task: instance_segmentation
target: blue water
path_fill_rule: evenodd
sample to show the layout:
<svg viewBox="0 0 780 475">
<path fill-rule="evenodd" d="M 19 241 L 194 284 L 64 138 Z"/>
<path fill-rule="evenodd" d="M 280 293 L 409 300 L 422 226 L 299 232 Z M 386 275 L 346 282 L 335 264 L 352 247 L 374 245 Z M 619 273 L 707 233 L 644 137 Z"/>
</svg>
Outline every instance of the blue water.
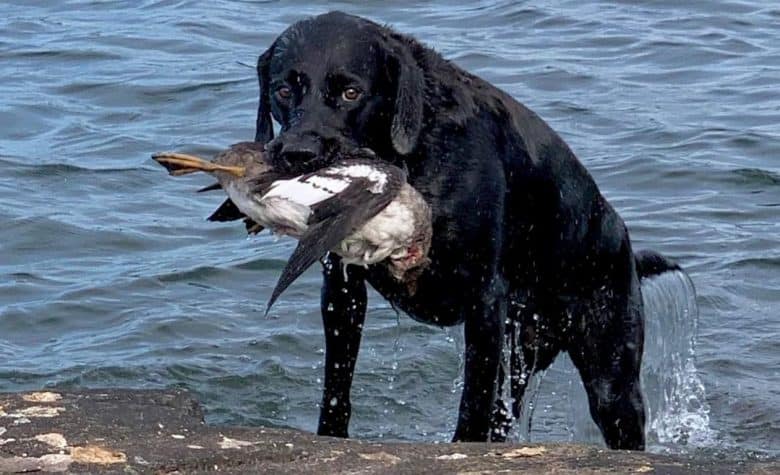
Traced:
<svg viewBox="0 0 780 475">
<path fill-rule="evenodd" d="M 321 386 L 323 341 L 318 305 L 319 273 L 313 269 L 289 289 L 269 319 L 263 319 L 263 305 L 294 243 L 264 236 L 247 240 L 242 226 L 204 221 L 221 199 L 192 192 L 209 181 L 203 177 L 172 180 L 148 158 L 153 151 L 178 149 L 207 155 L 233 142 L 253 138 L 257 91 L 253 67 L 256 58 L 291 21 L 335 8 L 364 15 L 416 36 L 462 66 L 501 87 L 542 115 L 571 145 L 628 224 L 636 248 L 651 247 L 677 259 L 687 268 L 698 292 L 699 320 L 687 304 L 676 321 L 651 313 L 645 378 L 651 419 L 649 438 L 653 450 L 710 451 L 737 456 L 780 455 L 780 106 L 780 7 L 775 1 L 556 1 L 526 2 L 406 1 L 372 5 L 361 2 L 147 1 L 143 2 L 18 1 L 0 3 L 0 390 L 110 386 L 190 388 L 204 404 L 212 423 L 260 424 L 315 430 Z M 355 380 L 351 434 L 360 438 L 444 441 L 454 428 L 460 385 L 462 338 L 459 328 L 446 330 L 416 324 L 373 296 Z M 518 430 L 518 439 L 601 442 L 586 412 L 584 393 L 570 362 L 563 357 L 537 383 L 531 434 Z M 695 351 L 690 346 L 698 324 Z"/>
</svg>

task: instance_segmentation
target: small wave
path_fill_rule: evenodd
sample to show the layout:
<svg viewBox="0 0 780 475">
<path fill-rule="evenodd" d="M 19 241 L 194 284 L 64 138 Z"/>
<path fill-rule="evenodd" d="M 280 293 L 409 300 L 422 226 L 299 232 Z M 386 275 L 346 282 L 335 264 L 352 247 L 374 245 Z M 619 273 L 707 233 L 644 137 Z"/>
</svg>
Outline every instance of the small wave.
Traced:
<svg viewBox="0 0 780 475">
<path fill-rule="evenodd" d="M 754 257 L 739 257 L 735 259 L 732 259 L 727 262 L 727 267 L 734 269 L 763 269 L 769 271 L 774 271 L 780 268 L 780 256 L 758 256 Z"/>
<path fill-rule="evenodd" d="M 739 182 L 746 182 L 750 184 L 773 185 L 780 185 L 780 174 L 767 170 L 752 168 L 740 168 L 732 171 L 733 175 L 739 178 Z"/>
<path fill-rule="evenodd" d="M 121 55 L 105 51 L 71 49 L 53 50 L 23 50 L 11 51 L 5 54 L 6 59 L 28 59 L 41 58 L 45 59 L 54 58 L 70 61 L 86 62 L 87 61 L 98 61 L 119 60 L 123 58 Z"/>
<path fill-rule="evenodd" d="M 135 78 L 123 81 L 123 94 L 127 95 L 135 93 L 140 97 L 145 97 L 149 99 L 162 98 L 168 98 L 187 93 L 218 90 L 232 86 L 247 83 L 255 83 L 256 77 L 249 75 L 235 79 L 228 79 L 192 82 L 187 84 L 163 84 L 159 81 L 147 84 L 143 84 L 142 80 Z M 63 95 L 93 94 L 95 90 L 102 90 L 108 93 L 113 94 L 117 86 L 117 81 L 86 81 L 82 82 L 73 82 L 57 88 L 56 93 Z"/>
<path fill-rule="evenodd" d="M 144 167 L 123 167 L 101 168 L 93 168 L 75 165 L 70 163 L 59 162 L 51 163 L 32 163 L 30 157 L 22 157 L 10 155 L 4 155 L 0 157 L 0 164 L 4 169 L 9 170 L 23 176 L 44 176 L 74 174 L 83 174 L 87 175 L 98 174 L 111 174 L 125 172 L 134 172 Z"/>
</svg>

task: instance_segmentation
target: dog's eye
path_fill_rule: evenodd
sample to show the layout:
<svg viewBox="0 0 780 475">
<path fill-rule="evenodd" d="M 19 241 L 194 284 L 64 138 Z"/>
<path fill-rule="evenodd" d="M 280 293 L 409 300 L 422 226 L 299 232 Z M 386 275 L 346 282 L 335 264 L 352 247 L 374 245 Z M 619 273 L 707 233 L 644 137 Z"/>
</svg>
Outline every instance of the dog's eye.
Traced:
<svg viewBox="0 0 780 475">
<path fill-rule="evenodd" d="M 358 100 L 361 96 L 362 92 L 358 89 L 353 87 L 347 87 L 342 93 L 342 97 L 345 101 L 352 102 Z"/>
<path fill-rule="evenodd" d="M 282 99 L 285 100 L 289 99 L 292 95 L 291 89 L 289 87 L 283 86 L 279 88 L 278 88 L 276 92 L 277 96 Z"/>
</svg>

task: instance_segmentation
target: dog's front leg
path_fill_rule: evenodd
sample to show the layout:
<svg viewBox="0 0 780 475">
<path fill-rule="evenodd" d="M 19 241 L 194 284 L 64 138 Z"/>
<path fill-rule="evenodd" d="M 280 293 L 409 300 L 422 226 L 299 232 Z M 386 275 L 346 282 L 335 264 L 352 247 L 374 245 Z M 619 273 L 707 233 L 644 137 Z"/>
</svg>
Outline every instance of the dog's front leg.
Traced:
<svg viewBox="0 0 780 475">
<path fill-rule="evenodd" d="M 323 274 L 324 278 L 321 296 L 321 306 L 325 335 L 325 377 L 318 429 L 318 435 L 348 437 L 348 426 L 351 413 L 350 390 L 364 322 L 367 300 L 364 269 L 351 265 L 345 270 L 339 257 L 329 253 L 323 262 Z"/>
<path fill-rule="evenodd" d="M 506 293 L 503 285 L 495 282 L 478 298 L 476 303 L 468 309 L 469 313 L 464 323 L 465 351 L 464 384 L 460 405 L 457 427 L 452 442 L 465 441 L 486 441 L 491 427 L 491 415 L 494 407 L 499 364 L 502 351 L 506 313 Z"/>
</svg>

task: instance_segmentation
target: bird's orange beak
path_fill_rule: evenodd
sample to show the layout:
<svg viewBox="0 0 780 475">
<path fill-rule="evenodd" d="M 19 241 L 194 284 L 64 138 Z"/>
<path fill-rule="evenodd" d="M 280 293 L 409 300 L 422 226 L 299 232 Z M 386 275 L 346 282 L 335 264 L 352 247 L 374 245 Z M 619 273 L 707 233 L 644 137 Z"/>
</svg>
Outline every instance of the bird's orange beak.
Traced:
<svg viewBox="0 0 780 475">
<path fill-rule="evenodd" d="M 229 173 L 239 178 L 244 177 L 246 172 L 246 167 L 220 165 L 191 155 L 173 152 L 160 152 L 152 155 L 152 158 L 167 169 L 170 175 L 176 176 L 199 172 L 205 172 L 210 173 L 218 171 Z"/>
</svg>

